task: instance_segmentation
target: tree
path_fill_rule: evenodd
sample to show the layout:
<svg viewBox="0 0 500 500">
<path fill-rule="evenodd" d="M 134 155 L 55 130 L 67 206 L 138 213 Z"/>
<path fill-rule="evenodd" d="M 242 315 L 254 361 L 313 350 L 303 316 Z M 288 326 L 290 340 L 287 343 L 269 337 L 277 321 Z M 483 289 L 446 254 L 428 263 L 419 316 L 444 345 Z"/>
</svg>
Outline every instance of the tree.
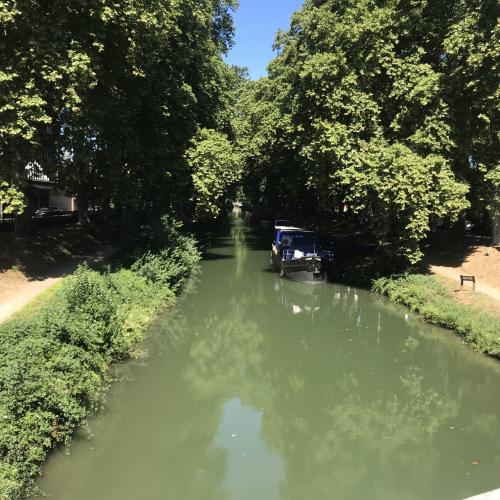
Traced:
<svg viewBox="0 0 500 500">
<path fill-rule="evenodd" d="M 214 218 L 219 214 L 230 188 L 234 188 L 240 177 L 241 171 L 241 164 L 240 157 L 226 136 L 214 130 L 202 129 L 194 139 L 186 154 L 186 158 L 192 172 L 193 187 L 194 189 L 193 200 L 195 204 L 195 216 L 199 219 Z"/>
<path fill-rule="evenodd" d="M 256 85 L 272 89 L 268 92 L 257 91 L 247 120 L 254 124 L 254 109 L 269 107 L 278 132 L 274 136 L 265 117 L 257 125 L 257 139 L 265 136 L 258 162 L 253 159 L 254 152 L 247 155 L 249 175 L 262 184 L 272 171 L 280 184 L 299 185 L 298 189 L 280 189 L 278 196 L 288 196 L 290 203 L 312 213 L 332 216 L 340 203 L 348 203 L 357 222 L 377 236 L 379 241 L 394 243 L 410 262 L 417 262 L 422 256 L 419 245 L 437 221 L 445 219 L 455 220 L 469 205 L 465 180 L 454 167 L 456 148 L 449 103 L 442 86 L 445 65 L 442 47 L 443 40 L 454 19 L 449 10 L 434 0 L 425 0 L 414 3 L 365 0 L 359 1 L 311 0 L 294 16 L 289 33 L 278 33 L 276 45 L 279 54 L 270 66 L 270 80 Z M 300 203 L 300 198 L 308 198 L 310 204 Z M 276 162 L 276 156 L 281 156 L 284 160 Z M 289 145 L 283 146 L 283 137 Z"/>
<path fill-rule="evenodd" d="M 3 219 L 3 214 L 17 214 L 22 213 L 25 207 L 24 196 L 22 192 L 14 187 L 15 186 L 10 186 L 7 182 L 3 181 L 4 182 L 0 182 L 0 219 Z"/>
<path fill-rule="evenodd" d="M 44 128 L 52 121 L 46 110 L 47 100 L 42 90 L 36 83 L 41 68 L 39 45 L 32 41 L 30 19 L 23 15 L 23 2 L 15 2 L 8 0 L 1 0 L 0 5 L 0 50 L 2 57 L 0 72 L 0 177 L 7 179 L 19 177 L 27 163 L 33 160 L 39 149 L 40 145 L 38 134 L 39 130 Z"/>
<path fill-rule="evenodd" d="M 0 41 L 3 56 L 0 79 L 4 91 L 0 99 L 0 141 L 3 178 L 22 177 L 27 162 L 38 161 L 44 170 L 58 173 L 59 187 L 78 197 L 80 213 L 83 218 L 89 201 L 105 207 L 113 206 L 118 219 L 126 217 L 128 224 L 174 211 L 182 215 L 188 210 L 191 174 L 184 160 L 185 151 L 200 128 L 219 128 L 231 80 L 222 56 L 232 44 L 233 29 L 231 13 L 236 4 L 235 0 L 223 0 L 171 2 L 138 0 L 127 0 L 118 4 L 109 0 L 84 2 L 5 0 L 0 3 L 0 19 L 3 35 Z"/>
<path fill-rule="evenodd" d="M 492 226 L 493 245 L 500 246 L 500 164 L 495 167 L 488 171 L 484 176 L 484 183 L 487 191 L 485 197 L 487 201 L 486 207 L 489 212 L 491 218 Z"/>
<path fill-rule="evenodd" d="M 486 210 L 490 215 L 494 244 L 500 244 L 500 175 L 498 171 L 500 163 L 500 139 L 498 133 L 498 126 L 500 115 L 498 80 L 500 55 L 500 24 L 498 20 L 498 4 L 491 0 L 473 0 L 469 2 L 452 2 L 453 21 L 443 41 L 445 69 L 444 94 L 449 103 L 451 125 L 457 147 L 455 153 L 454 166 L 457 172 L 471 184 L 471 199 L 474 211 L 480 215 Z"/>
</svg>

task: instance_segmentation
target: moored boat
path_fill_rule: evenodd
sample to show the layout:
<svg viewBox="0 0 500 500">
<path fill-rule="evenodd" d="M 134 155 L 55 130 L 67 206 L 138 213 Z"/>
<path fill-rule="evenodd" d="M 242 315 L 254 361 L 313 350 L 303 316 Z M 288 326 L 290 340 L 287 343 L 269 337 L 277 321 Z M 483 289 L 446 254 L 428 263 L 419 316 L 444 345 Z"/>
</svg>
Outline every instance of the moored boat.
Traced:
<svg viewBox="0 0 500 500">
<path fill-rule="evenodd" d="M 272 246 L 271 259 L 274 266 L 279 272 L 282 277 L 295 281 L 311 283 L 321 283 L 326 281 L 327 277 L 327 265 L 333 258 L 332 252 L 328 252 L 328 255 L 322 255 L 318 243 L 317 235 L 313 232 L 298 227 L 281 225 L 275 224 L 275 239 Z"/>
</svg>

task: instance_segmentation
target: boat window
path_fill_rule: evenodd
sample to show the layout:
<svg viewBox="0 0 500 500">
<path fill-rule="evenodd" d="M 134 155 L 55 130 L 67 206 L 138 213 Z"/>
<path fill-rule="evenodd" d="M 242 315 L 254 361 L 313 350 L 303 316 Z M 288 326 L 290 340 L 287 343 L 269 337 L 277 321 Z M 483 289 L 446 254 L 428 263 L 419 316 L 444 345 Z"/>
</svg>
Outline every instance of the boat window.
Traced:
<svg viewBox="0 0 500 500">
<path fill-rule="evenodd" d="M 312 233 L 286 233 L 281 235 L 282 239 L 282 243 L 283 247 L 287 247 L 296 250 L 298 250 L 304 253 L 313 253 L 317 251 L 318 244 L 316 235 Z"/>
</svg>

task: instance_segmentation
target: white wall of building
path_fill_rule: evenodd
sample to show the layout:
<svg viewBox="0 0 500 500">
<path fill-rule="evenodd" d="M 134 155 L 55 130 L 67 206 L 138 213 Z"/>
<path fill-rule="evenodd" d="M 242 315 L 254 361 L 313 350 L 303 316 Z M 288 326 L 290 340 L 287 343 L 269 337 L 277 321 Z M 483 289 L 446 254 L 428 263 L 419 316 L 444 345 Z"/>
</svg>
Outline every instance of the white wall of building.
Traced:
<svg viewBox="0 0 500 500">
<path fill-rule="evenodd" d="M 54 190 L 50 192 L 50 207 L 57 206 L 61 208 L 66 211 L 73 211 L 77 210 L 77 203 L 75 198 L 67 196 L 57 191 Z"/>
</svg>

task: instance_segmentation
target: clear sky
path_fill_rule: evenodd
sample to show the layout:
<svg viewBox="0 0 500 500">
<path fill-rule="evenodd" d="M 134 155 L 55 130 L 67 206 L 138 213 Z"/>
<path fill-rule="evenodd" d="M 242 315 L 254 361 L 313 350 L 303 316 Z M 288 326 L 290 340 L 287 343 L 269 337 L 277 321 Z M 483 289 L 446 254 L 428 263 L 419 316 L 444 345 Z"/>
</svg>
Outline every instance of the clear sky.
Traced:
<svg viewBox="0 0 500 500">
<path fill-rule="evenodd" d="M 226 60 L 231 64 L 248 67 L 251 78 L 257 79 L 267 74 L 267 65 L 275 57 L 272 48 L 276 33 L 279 28 L 287 30 L 290 24 L 291 15 L 302 6 L 303 0 L 240 0 L 240 6 L 234 16 L 236 29 L 235 46 L 229 54 Z"/>
</svg>

